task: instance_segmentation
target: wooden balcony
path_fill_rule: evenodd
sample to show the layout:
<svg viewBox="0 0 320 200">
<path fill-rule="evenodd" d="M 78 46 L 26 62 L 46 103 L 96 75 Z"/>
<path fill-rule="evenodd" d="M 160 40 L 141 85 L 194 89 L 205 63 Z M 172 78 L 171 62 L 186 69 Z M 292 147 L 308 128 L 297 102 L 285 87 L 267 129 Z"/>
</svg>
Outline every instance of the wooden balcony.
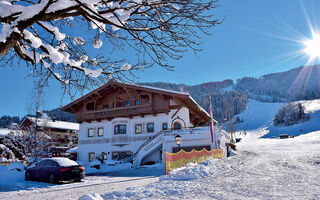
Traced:
<svg viewBox="0 0 320 200">
<path fill-rule="evenodd" d="M 110 120 L 113 118 L 119 117 L 123 117 L 142 116 L 148 114 L 153 114 L 154 112 L 151 105 L 149 104 L 145 104 L 147 105 L 139 105 L 126 107 L 122 107 L 110 109 L 101 110 L 89 111 L 81 113 L 76 114 L 75 117 L 76 121 L 80 122 L 83 121 L 101 120 L 105 119 Z"/>
</svg>

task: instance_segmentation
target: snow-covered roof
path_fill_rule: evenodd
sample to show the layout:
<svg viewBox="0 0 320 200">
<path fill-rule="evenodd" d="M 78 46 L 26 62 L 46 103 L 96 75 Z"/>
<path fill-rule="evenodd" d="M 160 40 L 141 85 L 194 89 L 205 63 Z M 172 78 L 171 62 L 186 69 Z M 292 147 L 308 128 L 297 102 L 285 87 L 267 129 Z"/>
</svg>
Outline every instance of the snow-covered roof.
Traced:
<svg viewBox="0 0 320 200">
<path fill-rule="evenodd" d="M 74 153 L 78 152 L 78 147 L 73 147 L 75 148 L 72 148 L 68 150 L 67 149 L 67 153 Z"/>
<path fill-rule="evenodd" d="M 56 157 L 52 158 L 48 158 L 44 160 L 52 160 L 57 162 L 60 166 L 65 167 L 74 166 L 78 166 L 79 164 L 74 161 L 69 159 L 70 158 L 60 157 Z"/>
<path fill-rule="evenodd" d="M 190 95 L 189 93 L 185 92 L 181 92 L 173 90 L 160 88 L 149 86 L 142 85 L 138 85 L 133 83 L 129 83 L 129 85 L 135 86 L 139 87 L 146 88 L 150 89 L 155 90 L 166 92 L 179 94 L 186 95 Z"/>
<path fill-rule="evenodd" d="M 8 129 L 0 128 L 0 138 L 2 138 L 9 134 L 11 131 L 12 130 Z"/>
<path fill-rule="evenodd" d="M 77 123 L 68 122 L 64 121 L 60 121 L 56 120 L 54 121 L 50 119 L 37 118 L 37 126 L 41 126 L 51 128 L 63 129 L 70 130 L 78 131 L 79 129 L 79 124 Z M 28 119 L 34 123 L 36 122 L 36 118 L 34 117 L 27 117 Z"/>
</svg>

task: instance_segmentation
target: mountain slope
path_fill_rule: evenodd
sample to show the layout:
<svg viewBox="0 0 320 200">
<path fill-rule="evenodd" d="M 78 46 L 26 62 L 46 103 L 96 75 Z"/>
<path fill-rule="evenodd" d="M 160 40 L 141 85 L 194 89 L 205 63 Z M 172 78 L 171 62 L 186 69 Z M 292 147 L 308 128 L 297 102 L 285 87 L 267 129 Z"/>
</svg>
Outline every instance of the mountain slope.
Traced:
<svg viewBox="0 0 320 200">
<path fill-rule="evenodd" d="M 291 126 L 273 126 L 273 119 L 277 111 L 283 104 L 281 103 L 263 103 L 258 101 L 250 100 L 248 104 L 248 108 L 242 113 L 236 116 L 243 120 L 242 122 L 234 125 L 234 129 L 237 131 L 242 131 L 244 130 L 249 131 L 253 131 L 259 129 L 264 129 L 264 135 L 260 135 L 264 138 L 270 138 L 274 136 L 278 137 L 281 134 L 286 134 L 296 136 L 307 133 L 320 130 L 320 98 L 315 100 L 299 101 L 304 107 L 307 114 L 311 116 L 310 120 L 302 123 L 295 124 Z"/>
<path fill-rule="evenodd" d="M 288 71 L 284 72 L 268 74 L 264 75 L 259 78 L 248 77 L 244 77 L 237 80 L 236 87 L 238 90 L 242 90 L 248 93 L 250 98 L 272 102 L 280 102 L 296 100 L 307 100 L 316 99 L 320 98 L 320 84 L 319 80 L 320 74 L 320 65 L 315 65 L 311 66 L 304 66 L 292 69 Z"/>
</svg>

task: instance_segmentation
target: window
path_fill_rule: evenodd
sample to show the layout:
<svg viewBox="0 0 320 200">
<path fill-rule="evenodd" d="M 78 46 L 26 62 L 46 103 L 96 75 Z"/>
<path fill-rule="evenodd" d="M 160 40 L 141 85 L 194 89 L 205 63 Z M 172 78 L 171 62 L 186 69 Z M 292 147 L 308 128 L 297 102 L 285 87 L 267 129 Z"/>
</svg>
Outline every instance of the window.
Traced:
<svg viewBox="0 0 320 200">
<path fill-rule="evenodd" d="M 91 162 L 95 160 L 95 153 L 94 152 L 90 152 L 89 155 L 89 162 Z"/>
<path fill-rule="evenodd" d="M 49 160 L 45 160 L 41 161 L 38 165 L 39 166 L 47 166 L 49 164 L 48 161 Z"/>
<path fill-rule="evenodd" d="M 181 124 L 178 122 L 174 122 L 174 130 L 181 130 Z"/>
<path fill-rule="evenodd" d="M 124 107 L 129 107 L 130 105 L 130 101 L 126 101 L 125 103 L 124 101 Z"/>
<path fill-rule="evenodd" d="M 120 134 L 126 134 L 126 125 L 115 125 L 114 128 L 114 133 L 115 135 Z"/>
<path fill-rule="evenodd" d="M 47 166 L 55 167 L 59 167 L 59 166 L 56 162 L 51 160 L 47 160 L 46 165 Z"/>
<path fill-rule="evenodd" d="M 142 103 L 142 101 L 140 100 L 135 100 L 135 105 L 141 105 Z"/>
<path fill-rule="evenodd" d="M 88 137 L 93 137 L 94 135 L 94 129 L 93 128 L 89 128 L 88 131 Z"/>
<path fill-rule="evenodd" d="M 100 137 L 104 135 L 104 129 L 102 128 L 98 128 L 98 136 L 100 136 Z"/>
<path fill-rule="evenodd" d="M 102 152 L 101 155 L 103 160 L 107 160 L 107 154 L 104 152 Z"/>
<path fill-rule="evenodd" d="M 147 123 L 147 132 L 150 133 L 154 132 L 154 123 Z"/>
<path fill-rule="evenodd" d="M 135 133 L 138 134 L 142 133 L 142 124 L 136 124 L 135 127 Z"/>
<path fill-rule="evenodd" d="M 108 109 L 108 104 L 107 104 L 102 107 L 106 110 Z"/>
<path fill-rule="evenodd" d="M 162 123 L 162 130 L 167 130 L 168 128 L 168 124 L 166 123 Z"/>
<path fill-rule="evenodd" d="M 59 164 L 57 162 L 53 161 L 52 160 L 51 166 L 58 167 L 59 167 Z"/>
</svg>

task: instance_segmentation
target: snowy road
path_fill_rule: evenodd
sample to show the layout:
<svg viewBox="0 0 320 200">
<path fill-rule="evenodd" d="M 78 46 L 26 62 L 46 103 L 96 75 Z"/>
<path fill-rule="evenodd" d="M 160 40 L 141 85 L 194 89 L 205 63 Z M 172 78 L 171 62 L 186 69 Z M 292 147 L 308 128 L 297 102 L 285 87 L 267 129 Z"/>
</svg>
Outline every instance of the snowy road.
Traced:
<svg viewBox="0 0 320 200">
<path fill-rule="evenodd" d="M 159 169 L 154 170 L 151 168 L 143 170 L 147 172 L 142 177 L 141 174 L 142 169 L 135 171 L 135 169 L 131 169 L 123 171 L 115 172 L 108 172 L 107 174 L 98 176 L 87 176 L 83 182 L 77 183 L 72 183 L 52 185 L 47 183 L 35 182 L 32 181 L 22 182 L 21 185 L 22 190 L 18 190 L 6 192 L 0 192 L 0 199 L 3 200 L 21 200 L 35 200 L 42 199 L 40 200 L 51 199 L 58 200 L 73 199 L 77 199 L 85 194 L 90 193 L 98 193 L 100 194 L 108 192 L 117 190 L 124 189 L 131 186 L 143 186 L 152 182 L 157 181 L 160 174 Z"/>
<path fill-rule="evenodd" d="M 117 190 L 128 187 L 133 185 L 136 186 L 143 186 L 149 183 L 153 182 L 159 178 L 155 177 L 124 177 L 110 178 L 110 177 L 103 179 L 100 177 L 91 176 L 93 177 L 86 178 L 85 182 L 63 185 L 58 185 L 47 188 L 36 189 L 32 190 L 12 191 L 13 192 L 0 193 L 0 199 L 4 200 L 7 199 L 23 200 L 50 199 L 58 200 L 61 199 L 76 199 L 88 193 L 105 193 L 111 191 Z M 94 181 L 95 178 L 99 181 Z"/>
<path fill-rule="evenodd" d="M 256 200 L 267 199 L 314 200 L 320 199 L 320 132 L 316 132 L 294 138 L 282 140 L 272 139 L 258 139 L 257 136 L 261 134 L 257 132 L 248 134 L 239 145 L 238 155 L 220 160 L 212 160 L 201 165 L 188 167 L 175 174 L 170 178 L 152 183 L 144 187 L 130 188 L 124 191 L 111 192 L 101 195 L 104 199 L 214 199 L 225 200 L 237 199 Z"/>
</svg>

